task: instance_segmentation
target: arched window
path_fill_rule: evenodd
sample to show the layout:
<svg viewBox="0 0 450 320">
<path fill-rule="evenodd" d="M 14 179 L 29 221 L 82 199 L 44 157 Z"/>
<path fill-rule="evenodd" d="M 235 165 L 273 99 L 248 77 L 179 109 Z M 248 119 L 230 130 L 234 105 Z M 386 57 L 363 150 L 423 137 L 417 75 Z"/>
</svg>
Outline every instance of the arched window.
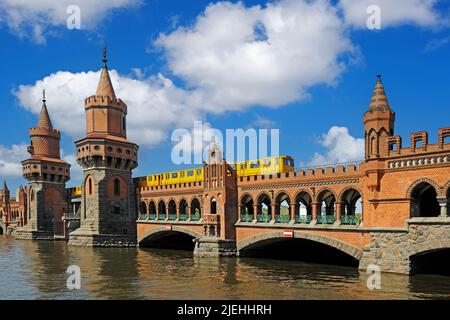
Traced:
<svg viewBox="0 0 450 320">
<path fill-rule="evenodd" d="M 120 196 L 120 180 L 117 178 L 115 178 L 114 181 L 114 195 L 116 196 Z"/>
<path fill-rule="evenodd" d="M 213 196 L 211 199 L 211 214 L 217 214 L 217 203 L 215 198 Z"/>
<path fill-rule="evenodd" d="M 90 177 L 88 180 L 88 194 L 91 195 L 92 195 L 93 192 L 92 187 L 92 180 Z"/>
<path fill-rule="evenodd" d="M 416 186 L 413 190 L 411 194 L 411 217 L 438 217 L 440 214 L 440 208 L 439 204 L 437 200 L 437 193 L 434 187 L 430 184 L 426 182 L 422 182 Z"/>
</svg>

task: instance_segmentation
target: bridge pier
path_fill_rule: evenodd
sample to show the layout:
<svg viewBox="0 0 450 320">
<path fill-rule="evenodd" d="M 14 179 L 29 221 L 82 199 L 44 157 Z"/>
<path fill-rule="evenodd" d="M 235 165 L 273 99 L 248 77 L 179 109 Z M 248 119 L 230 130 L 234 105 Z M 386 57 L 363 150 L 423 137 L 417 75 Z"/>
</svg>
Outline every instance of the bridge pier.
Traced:
<svg viewBox="0 0 450 320">
<path fill-rule="evenodd" d="M 194 256 L 203 257 L 214 257 L 233 256 L 237 256 L 236 242 L 233 240 L 227 240 L 221 239 L 214 237 L 204 237 L 202 238 L 197 238 L 193 240 L 195 244 L 194 251 Z"/>
</svg>

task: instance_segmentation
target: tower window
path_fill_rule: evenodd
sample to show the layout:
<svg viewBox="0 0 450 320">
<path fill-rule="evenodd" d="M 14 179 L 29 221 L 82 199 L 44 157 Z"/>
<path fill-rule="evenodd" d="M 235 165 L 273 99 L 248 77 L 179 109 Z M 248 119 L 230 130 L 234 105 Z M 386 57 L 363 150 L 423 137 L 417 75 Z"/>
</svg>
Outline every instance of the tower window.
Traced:
<svg viewBox="0 0 450 320">
<path fill-rule="evenodd" d="M 124 116 L 122 119 L 123 129 L 124 132 L 126 129 L 126 120 Z"/>
<path fill-rule="evenodd" d="M 120 181 L 117 177 L 114 181 L 114 195 L 116 196 L 120 196 Z"/>
<path fill-rule="evenodd" d="M 88 191 L 89 195 L 92 195 L 92 182 L 91 178 L 89 178 L 88 183 Z"/>
</svg>

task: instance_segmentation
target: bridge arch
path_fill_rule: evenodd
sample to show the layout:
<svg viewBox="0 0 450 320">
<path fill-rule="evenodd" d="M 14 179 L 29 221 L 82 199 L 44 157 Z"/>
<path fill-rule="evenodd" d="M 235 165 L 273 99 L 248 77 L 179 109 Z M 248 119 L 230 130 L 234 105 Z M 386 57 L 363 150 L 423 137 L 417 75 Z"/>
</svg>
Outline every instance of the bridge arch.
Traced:
<svg viewBox="0 0 450 320">
<path fill-rule="evenodd" d="M 410 251 L 409 261 L 411 274 L 422 273 L 433 273 L 450 275 L 450 239 L 446 237 L 424 242 L 419 244 L 415 244 L 410 247 Z"/>
<path fill-rule="evenodd" d="M 359 261 L 363 254 L 363 250 L 353 246 L 349 244 L 336 239 L 317 234 L 312 234 L 295 231 L 293 238 L 307 240 L 323 244 L 338 250 L 354 258 Z M 247 249 L 256 244 L 264 241 L 280 239 L 290 239 L 285 237 L 283 231 L 272 232 L 259 234 L 242 240 L 237 243 L 237 249 L 239 253 L 242 251 Z"/>
<path fill-rule="evenodd" d="M 179 234 L 186 236 L 188 236 L 193 239 L 197 239 L 203 237 L 203 235 L 188 228 L 173 225 L 170 231 L 163 227 L 158 227 L 151 230 L 145 233 L 138 237 L 138 244 L 140 247 L 144 247 L 146 243 L 150 243 L 153 241 L 157 242 L 161 238 L 167 236 Z"/>
</svg>

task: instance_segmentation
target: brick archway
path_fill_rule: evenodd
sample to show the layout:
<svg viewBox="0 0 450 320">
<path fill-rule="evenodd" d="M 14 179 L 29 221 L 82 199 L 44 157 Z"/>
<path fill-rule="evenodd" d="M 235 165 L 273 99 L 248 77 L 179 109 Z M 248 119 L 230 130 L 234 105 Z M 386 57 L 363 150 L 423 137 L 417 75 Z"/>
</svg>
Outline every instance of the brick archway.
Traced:
<svg viewBox="0 0 450 320">
<path fill-rule="evenodd" d="M 411 198 L 413 192 L 416 187 L 423 183 L 426 183 L 432 186 L 435 190 L 437 194 L 437 196 L 441 196 L 442 194 L 442 190 L 436 182 L 428 178 L 422 178 L 417 180 L 416 180 L 408 189 L 406 196 L 407 198 Z"/>
<path fill-rule="evenodd" d="M 331 238 L 316 234 L 311 234 L 295 231 L 293 238 L 298 239 L 302 239 L 320 243 L 332 247 L 345 253 L 349 255 L 358 260 L 360 260 L 363 254 L 363 250 L 357 248 L 351 245 L 336 239 Z M 237 243 L 237 248 L 238 252 L 247 248 L 252 245 L 266 240 L 277 239 L 288 239 L 284 237 L 282 230 L 277 232 L 273 232 L 260 234 L 243 240 Z"/>
<path fill-rule="evenodd" d="M 177 232 L 186 234 L 196 239 L 203 237 L 204 235 L 201 234 L 187 228 L 182 227 L 178 226 L 172 226 L 172 230 L 168 230 L 164 227 L 161 227 L 155 228 L 145 233 L 141 236 L 138 239 L 138 244 L 139 244 L 143 241 L 152 237 L 158 234 L 169 232 Z"/>
</svg>

